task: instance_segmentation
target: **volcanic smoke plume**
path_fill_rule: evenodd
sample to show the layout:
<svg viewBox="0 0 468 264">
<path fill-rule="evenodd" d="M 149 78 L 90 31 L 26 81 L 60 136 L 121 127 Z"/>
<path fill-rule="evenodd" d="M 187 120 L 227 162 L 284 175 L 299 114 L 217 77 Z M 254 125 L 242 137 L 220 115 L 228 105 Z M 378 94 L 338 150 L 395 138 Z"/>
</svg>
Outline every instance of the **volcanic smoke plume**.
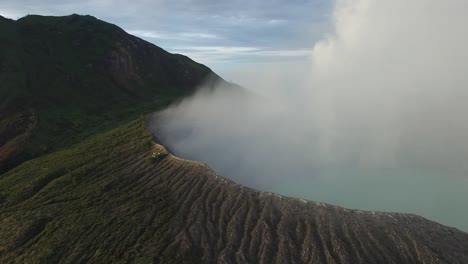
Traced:
<svg viewBox="0 0 468 264">
<path fill-rule="evenodd" d="M 158 133 L 169 147 L 180 156 L 205 162 L 223 175 L 243 184 L 262 189 L 279 191 L 275 185 L 285 185 L 285 179 L 297 185 L 312 184 L 328 168 L 344 168 L 348 170 L 413 169 L 438 173 L 448 179 L 455 178 L 467 181 L 468 165 L 468 81 L 466 77 L 468 56 L 468 15 L 468 0 L 337 0 L 332 15 L 334 30 L 313 46 L 309 63 L 271 65 L 262 69 L 252 66 L 250 77 L 257 76 L 249 96 L 240 95 L 221 87 L 215 92 L 203 91 L 158 115 Z M 353 173 L 334 174 L 333 182 L 352 181 Z M 347 206 L 361 207 L 359 203 Z M 401 184 L 408 180 L 402 177 Z M 322 198 L 329 202 L 335 200 Z"/>
</svg>

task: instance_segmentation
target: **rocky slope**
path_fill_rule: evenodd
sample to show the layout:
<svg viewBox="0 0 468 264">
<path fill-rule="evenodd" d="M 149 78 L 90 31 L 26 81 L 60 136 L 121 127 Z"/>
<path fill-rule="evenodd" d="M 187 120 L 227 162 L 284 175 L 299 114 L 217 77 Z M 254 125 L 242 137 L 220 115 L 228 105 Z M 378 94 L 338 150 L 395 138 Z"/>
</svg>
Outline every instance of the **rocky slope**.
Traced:
<svg viewBox="0 0 468 264">
<path fill-rule="evenodd" d="M 413 215 L 358 211 L 260 192 L 238 185 L 218 175 L 204 164 L 180 159 L 167 153 L 161 145 L 152 143 L 152 138 L 145 128 L 144 120 L 141 119 L 64 150 L 29 161 L 0 177 L 0 262 L 6 263 L 195 263 L 468 263 L 468 234 Z"/>
</svg>

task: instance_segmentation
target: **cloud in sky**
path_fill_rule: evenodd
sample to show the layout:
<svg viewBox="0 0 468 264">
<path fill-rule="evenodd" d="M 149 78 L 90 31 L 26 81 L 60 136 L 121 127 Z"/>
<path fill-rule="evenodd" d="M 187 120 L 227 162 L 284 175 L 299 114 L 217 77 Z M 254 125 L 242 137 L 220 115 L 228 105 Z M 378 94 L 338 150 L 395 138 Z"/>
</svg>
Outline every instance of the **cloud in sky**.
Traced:
<svg viewBox="0 0 468 264">
<path fill-rule="evenodd" d="M 188 46 L 186 47 L 176 47 L 172 48 L 172 51 L 184 54 L 196 60 L 208 62 L 208 64 L 225 63 L 240 61 L 246 63 L 254 61 L 264 61 L 265 58 L 269 58 L 275 60 L 284 60 L 285 58 L 291 60 L 297 59 L 302 60 L 306 59 L 312 55 L 312 49 L 290 49 L 292 50 L 270 49 L 267 47 L 246 47 L 224 46 Z M 240 67 L 245 67 L 245 64 L 241 64 Z"/>
<path fill-rule="evenodd" d="M 155 43 L 159 40 L 170 40 L 189 41 L 193 41 L 202 39 L 217 39 L 220 37 L 213 34 L 196 32 L 182 32 L 176 33 L 156 31 L 136 30 L 127 30 L 128 33 L 139 37 L 149 39 L 153 39 Z"/>
<path fill-rule="evenodd" d="M 81 1 L 63 0 L 1 0 L 0 5 L 0 14 L 12 18 L 18 18 L 27 14 L 60 15 L 67 15 L 72 13 L 89 14 L 118 25 L 131 33 L 147 40 L 172 52 L 181 52 L 211 66 L 216 70 L 225 67 L 233 67 L 236 63 L 272 60 L 283 60 L 287 57 L 295 60 L 304 59 L 309 53 L 300 51 L 308 48 L 316 41 L 322 37 L 323 33 L 329 26 L 328 17 L 331 11 L 332 0 L 257 0 L 253 1 L 247 0 L 220 1 L 214 0 L 182 0 L 178 1 L 160 0 L 153 1 L 147 0 L 85 0 Z M 238 49 L 242 46 L 256 49 L 255 51 Z M 184 46 L 192 48 L 183 50 L 175 48 Z M 204 49 L 204 47 L 223 47 L 223 49 L 216 48 Z"/>
</svg>

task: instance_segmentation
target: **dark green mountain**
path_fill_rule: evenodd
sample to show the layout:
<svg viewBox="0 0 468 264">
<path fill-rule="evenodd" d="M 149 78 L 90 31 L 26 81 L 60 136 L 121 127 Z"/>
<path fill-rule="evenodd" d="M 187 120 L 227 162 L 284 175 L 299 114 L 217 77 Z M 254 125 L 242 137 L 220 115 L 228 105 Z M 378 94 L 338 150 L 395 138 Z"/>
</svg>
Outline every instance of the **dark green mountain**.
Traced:
<svg viewBox="0 0 468 264">
<path fill-rule="evenodd" d="M 256 191 L 236 184 L 218 175 L 203 163 L 179 159 L 167 152 L 160 141 L 157 145 L 146 127 L 147 115 L 192 92 L 203 82 L 213 85 L 223 81 L 207 68 L 183 56 L 170 54 L 144 41 L 127 34 L 117 27 L 92 18 L 74 15 L 66 17 L 47 17 L 31 16 L 15 21 L 0 18 L 1 76 L 0 160 L 4 173 L 0 175 L 0 263 L 350 263 L 468 263 L 468 234 L 414 215 L 359 211 Z"/>
<path fill-rule="evenodd" d="M 89 16 L 72 15 L 65 17 L 28 16 L 15 21 L 0 18 L 0 173 L 19 164 L 23 161 L 68 145 L 104 127 L 168 104 L 175 99 L 191 92 L 200 84 L 208 78 L 219 79 L 210 69 L 184 56 L 171 54 L 147 42 L 128 34 L 116 26 Z"/>
</svg>

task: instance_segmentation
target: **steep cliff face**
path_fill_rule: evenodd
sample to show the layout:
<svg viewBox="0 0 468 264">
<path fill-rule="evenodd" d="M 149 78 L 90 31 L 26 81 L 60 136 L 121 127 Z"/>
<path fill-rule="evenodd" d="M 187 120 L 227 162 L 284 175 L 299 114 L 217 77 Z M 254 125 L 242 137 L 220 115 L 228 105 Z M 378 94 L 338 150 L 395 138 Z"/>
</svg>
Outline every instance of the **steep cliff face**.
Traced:
<svg viewBox="0 0 468 264">
<path fill-rule="evenodd" d="M 129 34 L 116 26 L 89 16 L 72 15 L 64 17 L 27 16 L 16 21 L 0 18 L 0 174 L 28 159 L 74 143 L 97 128 L 156 109 L 192 92 L 205 81 L 222 82 L 222 80 L 208 68 L 182 55 L 171 54 L 156 46 Z M 21 138 L 11 138 L 18 133 L 22 134 Z"/>
<path fill-rule="evenodd" d="M 2 263 L 25 262 L 57 262 L 70 263 L 85 262 L 108 263 L 114 262 L 153 263 L 396 263 L 468 263 L 468 234 L 413 215 L 359 211 L 256 191 L 236 184 L 218 175 L 203 163 L 180 159 L 167 153 L 163 146 L 152 143 L 152 138 L 145 128 L 144 120 L 140 119 L 62 151 L 29 161 L 0 177 L 0 259 Z"/>
</svg>

